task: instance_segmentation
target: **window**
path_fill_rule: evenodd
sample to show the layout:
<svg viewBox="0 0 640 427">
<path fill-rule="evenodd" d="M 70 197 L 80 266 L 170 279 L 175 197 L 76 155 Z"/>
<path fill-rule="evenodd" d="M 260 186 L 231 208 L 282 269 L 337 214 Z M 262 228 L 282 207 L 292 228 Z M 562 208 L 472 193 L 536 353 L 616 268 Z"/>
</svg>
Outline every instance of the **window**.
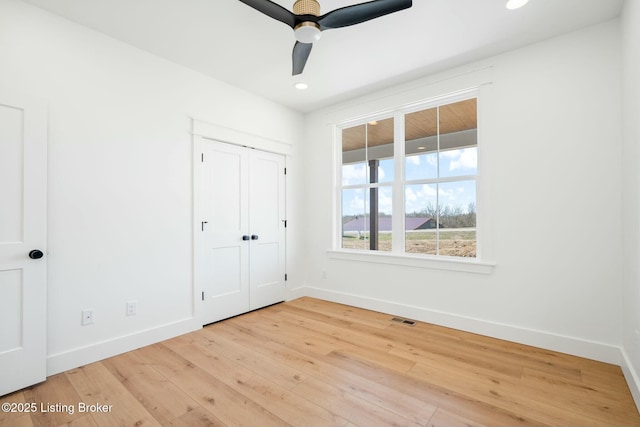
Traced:
<svg viewBox="0 0 640 427">
<path fill-rule="evenodd" d="M 392 251 L 391 226 L 394 174 L 394 155 L 393 151 L 394 119 L 390 118 L 385 120 L 373 121 L 343 130 L 342 135 L 343 154 L 342 159 L 342 248 L 387 251 Z"/>
<path fill-rule="evenodd" d="M 395 111 L 384 117 L 341 128 L 341 175 L 340 198 L 341 213 L 340 248 L 352 249 L 410 254 L 473 258 L 477 257 L 476 218 L 476 185 L 478 165 L 477 120 L 477 98 L 469 96 L 424 106 L 417 109 Z"/>
</svg>

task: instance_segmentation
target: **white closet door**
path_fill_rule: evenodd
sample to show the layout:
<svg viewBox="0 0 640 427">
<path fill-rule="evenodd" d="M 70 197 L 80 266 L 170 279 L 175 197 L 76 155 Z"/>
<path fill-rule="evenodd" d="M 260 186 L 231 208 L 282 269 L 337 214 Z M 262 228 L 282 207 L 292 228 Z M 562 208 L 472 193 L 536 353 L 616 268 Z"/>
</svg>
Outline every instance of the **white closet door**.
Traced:
<svg viewBox="0 0 640 427">
<path fill-rule="evenodd" d="M 46 109 L 21 101 L 9 101 L 0 97 L 0 396 L 42 381 L 46 379 L 46 311 L 47 307 L 46 288 L 46 256 L 47 194 Z"/>
<path fill-rule="evenodd" d="M 285 295 L 285 189 L 284 160 L 283 156 L 256 150 L 250 150 L 249 184 L 250 204 L 249 217 L 251 233 L 250 254 L 250 309 L 256 309 L 285 300 Z"/>
<path fill-rule="evenodd" d="M 249 310 L 249 240 L 242 240 L 249 238 L 248 183 L 248 156 L 245 148 L 229 144 L 211 141 L 201 143 L 200 185 L 196 190 L 201 212 L 195 230 L 199 243 L 196 247 L 196 266 L 195 273 L 196 287 L 201 293 L 200 298 L 203 304 L 203 324 L 209 323 L 233 316 Z"/>
<path fill-rule="evenodd" d="M 225 143 L 198 138 L 196 145 L 195 157 L 196 179 L 194 191 L 195 231 L 195 264 L 196 314 L 204 325 L 285 300 L 285 199 L 284 156 Z"/>
</svg>

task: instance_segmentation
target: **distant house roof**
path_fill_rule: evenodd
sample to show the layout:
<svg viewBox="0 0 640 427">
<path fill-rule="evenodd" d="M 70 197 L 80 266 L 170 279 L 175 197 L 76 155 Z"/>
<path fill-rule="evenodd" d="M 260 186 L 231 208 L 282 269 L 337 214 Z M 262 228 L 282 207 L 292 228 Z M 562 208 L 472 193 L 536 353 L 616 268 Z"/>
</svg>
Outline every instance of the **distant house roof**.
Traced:
<svg viewBox="0 0 640 427">
<path fill-rule="evenodd" d="M 362 231 L 369 230 L 370 227 L 369 222 L 369 217 L 359 216 L 343 225 L 343 231 Z M 427 225 L 432 219 L 428 217 L 407 217 L 405 220 L 405 226 L 407 230 L 416 230 L 425 228 L 429 228 Z M 379 231 L 392 231 L 392 217 L 380 217 L 378 221 L 379 227 Z"/>
</svg>

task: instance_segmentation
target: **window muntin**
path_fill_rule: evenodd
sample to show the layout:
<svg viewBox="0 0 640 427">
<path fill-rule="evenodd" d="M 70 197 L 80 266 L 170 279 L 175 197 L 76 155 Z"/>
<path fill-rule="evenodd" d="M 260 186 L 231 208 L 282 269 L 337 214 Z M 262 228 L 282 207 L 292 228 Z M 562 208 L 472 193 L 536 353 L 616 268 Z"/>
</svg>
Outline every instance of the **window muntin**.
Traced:
<svg viewBox="0 0 640 427">
<path fill-rule="evenodd" d="M 345 249 L 382 250 L 403 253 L 460 257 L 477 257 L 476 221 L 476 180 L 478 169 L 477 122 L 477 98 L 459 99 L 409 113 L 394 112 L 395 121 L 390 118 L 342 129 L 342 221 L 343 225 L 341 247 Z M 354 203 L 355 195 L 344 191 L 360 189 L 361 207 L 357 213 L 348 207 Z M 353 244 L 353 224 L 361 225 L 360 244 Z M 400 222 L 393 221 L 392 206 L 401 211 L 397 213 L 404 219 Z M 360 223 L 353 222 L 354 216 L 358 216 Z M 403 198 L 393 203 L 393 196 Z M 403 132 L 404 140 L 396 141 Z M 397 246 L 386 245 L 393 240 Z M 394 176 L 399 168 L 400 176 Z M 386 202 L 380 205 L 382 199 L 390 201 Z M 357 174 L 358 180 L 352 179 Z"/>
</svg>

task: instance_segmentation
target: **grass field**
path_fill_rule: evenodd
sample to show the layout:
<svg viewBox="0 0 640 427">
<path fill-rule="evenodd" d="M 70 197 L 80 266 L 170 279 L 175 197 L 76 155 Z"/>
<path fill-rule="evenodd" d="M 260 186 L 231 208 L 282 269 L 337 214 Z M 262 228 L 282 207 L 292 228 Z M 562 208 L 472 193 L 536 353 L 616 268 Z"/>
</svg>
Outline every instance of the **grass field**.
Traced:
<svg viewBox="0 0 640 427">
<path fill-rule="evenodd" d="M 410 253 L 436 255 L 438 242 L 440 247 L 439 255 L 463 257 L 476 257 L 476 229 L 441 229 L 439 233 L 439 240 L 437 230 L 428 230 L 410 231 L 406 233 L 405 240 L 405 252 Z M 352 249 L 369 250 L 369 232 L 359 234 L 355 233 L 344 234 L 342 240 L 342 247 L 346 249 Z M 392 251 L 391 233 L 379 233 L 379 240 L 378 251 Z"/>
</svg>

